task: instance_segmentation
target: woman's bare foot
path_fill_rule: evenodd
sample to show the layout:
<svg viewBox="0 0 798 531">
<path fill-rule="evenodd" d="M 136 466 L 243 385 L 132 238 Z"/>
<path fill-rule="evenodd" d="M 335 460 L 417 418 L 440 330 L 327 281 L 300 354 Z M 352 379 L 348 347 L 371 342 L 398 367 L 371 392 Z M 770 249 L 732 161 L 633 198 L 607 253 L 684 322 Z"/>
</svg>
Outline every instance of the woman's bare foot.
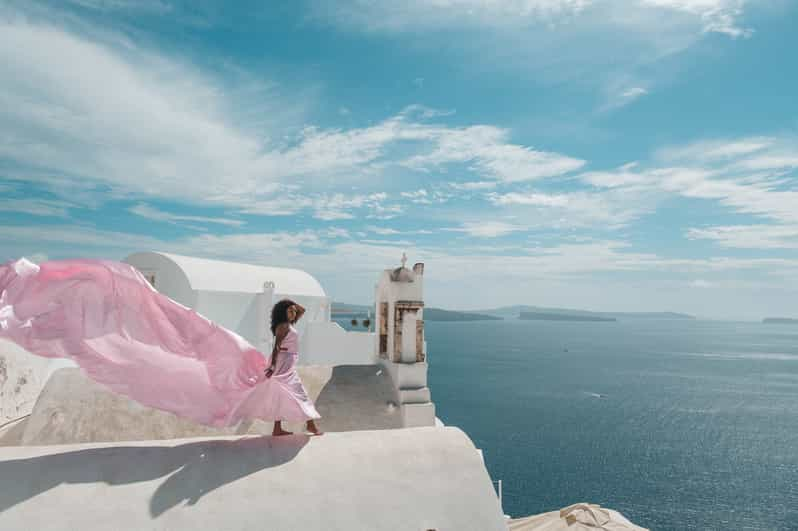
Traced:
<svg viewBox="0 0 798 531">
<path fill-rule="evenodd" d="M 292 433 L 293 432 L 287 431 L 282 428 L 281 421 L 275 421 L 272 434 L 274 436 L 278 436 L 291 435 Z"/>
<path fill-rule="evenodd" d="M 318 436 L 323 435 L 323 431 L 322 431 L 318 428 L 313 420 L 309 420 L 306 427 L 307 431 L 315 436 Z"/>
</svg>

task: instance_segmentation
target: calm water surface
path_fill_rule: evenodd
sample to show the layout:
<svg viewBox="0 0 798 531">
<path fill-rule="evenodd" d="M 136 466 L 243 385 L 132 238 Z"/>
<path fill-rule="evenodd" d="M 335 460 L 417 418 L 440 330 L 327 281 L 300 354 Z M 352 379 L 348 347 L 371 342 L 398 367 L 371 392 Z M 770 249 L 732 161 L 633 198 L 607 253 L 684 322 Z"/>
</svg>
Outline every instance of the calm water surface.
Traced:
<svg viewBox="0 0 798 531">
<path fill-rule="evenodd" d="M 580 501 L 588 501 L 616 508 L 640 525 L 656 530 L 758 529 L 798 530 L 798 326 L 701 321 L 628 321 L 613 323 L 571 323 L 511 320 L 473 323 L 426 322 L 430 369 L 430 385 L 439 418 L 466 431 L 483 451 L 491 477 L 504 480 L 504 511 L 515 517 L 552 510 Z"/>
</svg>

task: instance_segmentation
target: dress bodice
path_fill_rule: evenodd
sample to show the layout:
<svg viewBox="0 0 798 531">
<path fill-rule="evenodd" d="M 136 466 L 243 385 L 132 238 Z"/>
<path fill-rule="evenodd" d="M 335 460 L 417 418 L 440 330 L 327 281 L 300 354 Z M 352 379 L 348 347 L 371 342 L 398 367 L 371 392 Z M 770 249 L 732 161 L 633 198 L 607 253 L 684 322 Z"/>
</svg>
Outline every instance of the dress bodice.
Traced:
<svg viewBox="0 0 798 531">
<path fill-rule="evenodd" d="M 297 332 L 293 325 L 289 325 L 289 330 L 285 337 L 282 341 L 280 345 L 280 350 L 285 352 L 298 353 L 299 349 L 299 337 Z"/>
</svg>

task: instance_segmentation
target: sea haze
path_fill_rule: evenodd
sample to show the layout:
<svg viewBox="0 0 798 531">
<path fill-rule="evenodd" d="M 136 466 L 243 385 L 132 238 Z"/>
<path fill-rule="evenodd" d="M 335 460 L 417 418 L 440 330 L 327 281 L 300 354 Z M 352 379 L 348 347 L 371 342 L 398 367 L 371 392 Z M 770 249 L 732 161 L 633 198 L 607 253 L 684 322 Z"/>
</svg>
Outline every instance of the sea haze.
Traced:
<svg viewBox="0 0 798 531">
<path fill-rule="evenodd" d="M 552 510 L 583 500 L 618 509 L 637 524 L 656 530 L 754 529 L 794 530 L 798 521 L 798 328 L 767 324 L 684 320 L 620 320 L 616 322 L 565 322 L 509 320 L 471 323 L 427 322 L 429 381 L 438 416 L 446 423 L 463 428 L 483 451 L 492 478 L 503 480 L 505 512 L 516 517 Z"/>
</svg>

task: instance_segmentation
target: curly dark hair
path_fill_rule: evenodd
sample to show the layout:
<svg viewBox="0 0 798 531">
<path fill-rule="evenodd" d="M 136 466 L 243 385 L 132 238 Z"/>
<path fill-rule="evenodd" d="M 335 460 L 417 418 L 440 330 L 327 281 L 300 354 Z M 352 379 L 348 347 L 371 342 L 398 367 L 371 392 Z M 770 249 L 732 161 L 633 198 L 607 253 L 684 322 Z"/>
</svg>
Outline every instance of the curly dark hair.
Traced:
<svg viewBox="0 0 798 531">
<path fill-rule="evenodd" d="M 287 313 L 287 309 L 296 303 L 289 299 L 282 299 L 273 306 L 271 314 L 271 330 L 273 335 L 276 335 L 276 329 L 281 324 L 289 321 Z"/>
</svg>

